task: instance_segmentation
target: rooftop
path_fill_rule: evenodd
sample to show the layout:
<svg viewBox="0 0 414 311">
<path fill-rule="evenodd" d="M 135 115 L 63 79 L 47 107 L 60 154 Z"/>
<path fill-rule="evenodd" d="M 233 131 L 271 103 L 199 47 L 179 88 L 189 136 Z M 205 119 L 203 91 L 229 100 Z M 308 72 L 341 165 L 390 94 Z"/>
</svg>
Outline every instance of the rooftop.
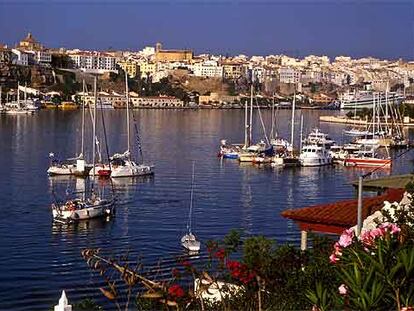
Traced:
<svg viewBox="0 0 414 311">
<path fill-rule="evenodd" d="M 357 223 L 357 200 L 355 199 L 331 203 L 312 206 L 303 208 L 286 210 L 281 213 L 283 217 L 291 219 L 297 222 L 301 230 L 308 231 L 312 231 L 328 233 L 340 234 L 346 229 L 353 226 Z M 403 198 L 404 189 L 390 189 L 384 194 L 379 196 L 364 198 L 363 201 L 362 215 L 363 219 L 382 208 L 385 200 L 391 202 L 399 201 Z"/>
</svg>

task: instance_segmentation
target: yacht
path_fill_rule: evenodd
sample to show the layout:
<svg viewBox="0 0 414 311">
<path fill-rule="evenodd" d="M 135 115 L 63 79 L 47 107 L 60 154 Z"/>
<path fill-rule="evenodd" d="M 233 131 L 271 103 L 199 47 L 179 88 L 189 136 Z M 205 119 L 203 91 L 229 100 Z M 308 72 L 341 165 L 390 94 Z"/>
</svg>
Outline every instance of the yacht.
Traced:
<svg viewBox="0 0 414 311">
<path fill-rule="evenodd" d="M 301 166 L 321 166 L 328 165 L 332 164 L 332 158 L 328 150 L 323 146 L 314 144 L 312 145 L 306 145 L 303 147 L 301 152 L 299 156 L 299 161 Z"/>
<path fill-rule="evenodd" d="M 313 145 L 311 144 L 322 145 L 329 147 L 335 143 L 335 141 L 331 139 L 328 135 L 322 132 L 317 128 L 315 128 L 310 132 L 308 136 L 303 143 Z"/>
</svg>

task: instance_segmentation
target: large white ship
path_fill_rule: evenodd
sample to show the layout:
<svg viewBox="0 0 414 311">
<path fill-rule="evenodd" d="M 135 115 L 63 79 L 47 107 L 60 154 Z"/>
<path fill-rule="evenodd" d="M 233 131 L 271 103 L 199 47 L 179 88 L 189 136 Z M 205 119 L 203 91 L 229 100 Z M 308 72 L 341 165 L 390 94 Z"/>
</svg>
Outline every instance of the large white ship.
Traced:
<svg viewBox="0 0 414 311">
<path fill-rule="evenodd" d="M 357 109 L 368 108 L 372 109 L 374 100 L 377 104 L 379 102 L 383 104 L 389 103 L 391 105 L 397 105 L 401 103 L 404 99 L 404 95 L 394 92 L 390 92 L 386 93 L 382 92 L 362 91 L 349 91 L 340 95 L 339 100 L 341 109 Z"/>
</svg>

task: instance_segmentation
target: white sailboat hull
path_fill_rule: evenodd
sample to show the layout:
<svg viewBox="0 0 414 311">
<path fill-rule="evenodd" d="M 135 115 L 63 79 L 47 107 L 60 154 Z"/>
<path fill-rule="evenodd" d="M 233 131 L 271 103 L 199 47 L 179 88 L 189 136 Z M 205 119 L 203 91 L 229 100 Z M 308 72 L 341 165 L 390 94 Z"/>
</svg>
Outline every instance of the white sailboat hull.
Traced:
<svg viewBox="0 0 414 311">
<path fill-rule="evenodd" d="M 154 174 L 154 166 L 150 165 L 140 164 L 136 164 L 135 162 L 131 161 L 127 161 L 124 165 L 116 166 L 112 167 L 111 177 L 115 178 L 126 177 L 132 177 L 150 175 Z"/>
<path fill-rule="evenodd" d="M 201 244 L 192 233 L 191 233 L 184 235 L 181 239 L 181 243 L 183 247 L 189 251 L 196 252 L 198 252 L 200 249 Z"/>
<path fill-rule="evenodd" d="M 61 205 L 59 206 L 54 204 L 52 207 L 52 211 L 53 217 L 56 220 L 77 221 L 106 216 L 109 216 L 113 214 L 113 201 L 103 200 L 97 200 L 96 202 L 87 204 L 82 208 L 76 209 L 67 204 Z"/>
</svg>

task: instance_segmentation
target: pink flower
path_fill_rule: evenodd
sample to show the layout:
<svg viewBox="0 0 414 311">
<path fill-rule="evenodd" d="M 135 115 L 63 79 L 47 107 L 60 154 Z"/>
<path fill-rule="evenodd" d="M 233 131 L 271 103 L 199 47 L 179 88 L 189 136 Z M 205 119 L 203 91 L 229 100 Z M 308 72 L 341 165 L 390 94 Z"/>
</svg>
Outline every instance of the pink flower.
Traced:
<svg viewBox="0 0 414 311">
<path fill-rule="evenodd" d="M 371 231 L 365 231 L 365 232 L 361 234 L 361 240 L 363 244 L 367 247 L 370 247 L 374 245 L 374 238 L 371 234 Z"/>
<path fill-rule="evenodd" d="M 380 237 L 384 236 L 385 232 L 384 228 L 376 228 L 370 231 L 368 232 L 370 232 L 370 236 L 374 239 L 378 238 L 376 237 Z"/>
<path fill-rule="evenodd" d="M 334 253 L 332 254 L 331 254 L 329 258 L 331 263 L 334 264 L 339 261 L 339 259 Z"/>
<path fill-rule="evenodd" d="M 346 247 L 352 244 L 353 239 L 354 237 L 354 233 L 353 229 L 348 229 L 344 231 L 340 237 L 339 242 L 338 242 L 340 246 L 345 248 Z"/>
<path fill-rule="evenodd" d="M 345 284 L 341 284 L 338 289 L 340 295 L 346 295 L 347 293 L 347 288 Z"/>
<path fill-rule="evenodd" d="M 385 223 L 381 225 L 380 228 L 383 228 L 386 232 L 390 232 L 392 234 L 396 234 L 400 232 L 401 230 L 397 225 L 388 223 Z"/>
<path fill-rule="evenodd" d="M 401 230 L 397 225 L 393 224 L 390 225 L 391 233 L 391 234 L 395 234 L 400 232 Z"/>
</svg>

